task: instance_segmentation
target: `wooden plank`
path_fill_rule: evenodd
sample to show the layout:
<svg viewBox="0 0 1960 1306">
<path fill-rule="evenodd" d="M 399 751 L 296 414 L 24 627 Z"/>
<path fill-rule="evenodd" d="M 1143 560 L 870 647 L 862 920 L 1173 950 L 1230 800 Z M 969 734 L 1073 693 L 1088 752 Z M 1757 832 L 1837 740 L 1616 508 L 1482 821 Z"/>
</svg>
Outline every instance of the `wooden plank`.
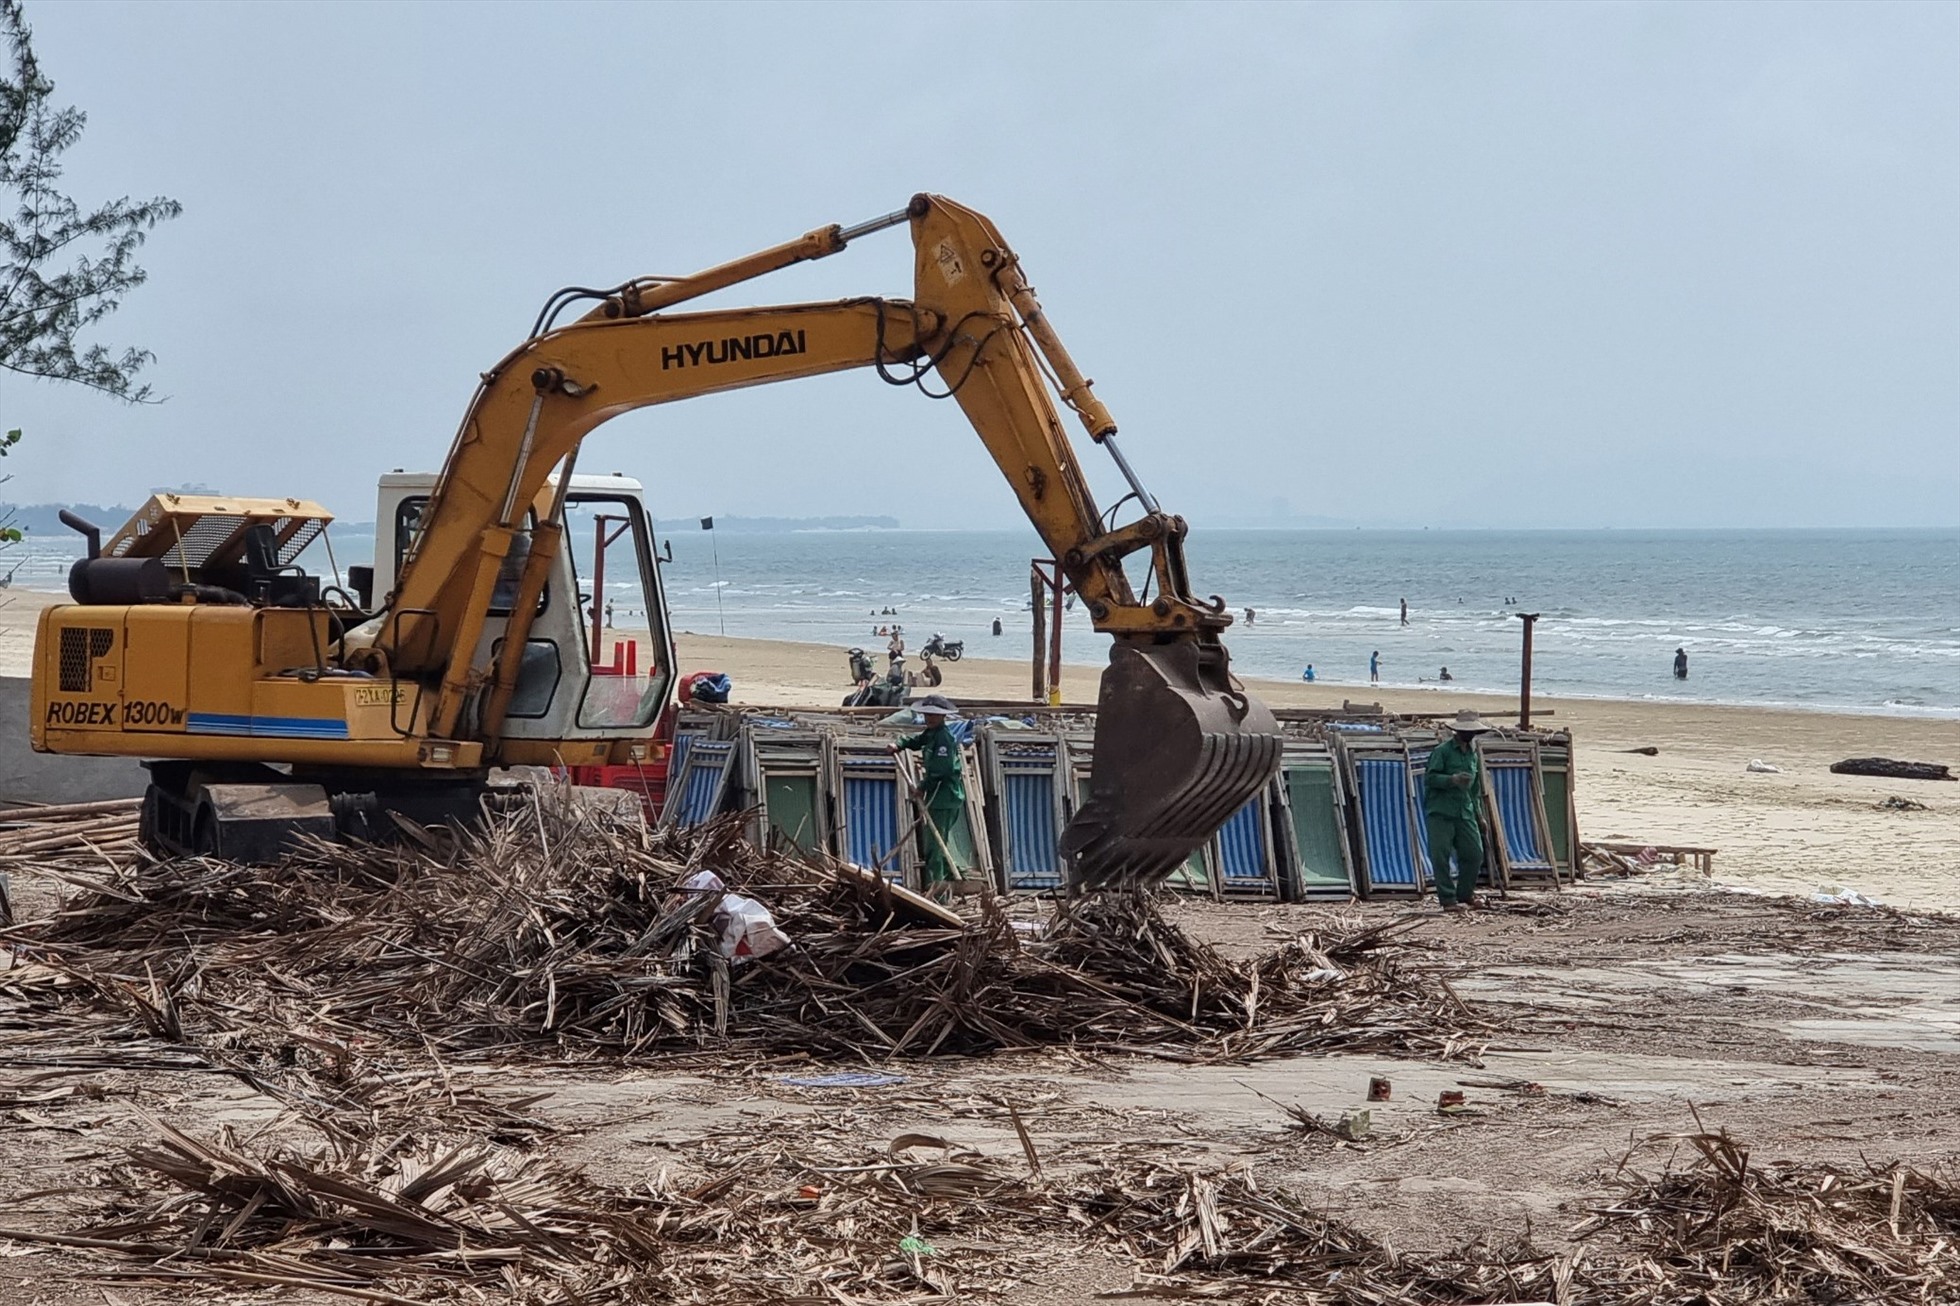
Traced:
<svg viewBox="0 0 1960 1306">
<path fill-rule="evenodd" d="M 936 903 L 915 891 L 893 883 L 873 871 L 847 863 L 833 863 L 833 871 L 840 880 L 855 878 L 874 886 L 880 895 L 880 901 L 897 916 L 915 923 L 964 930 L 968 922 L 955 911 Z"/>
</svg>

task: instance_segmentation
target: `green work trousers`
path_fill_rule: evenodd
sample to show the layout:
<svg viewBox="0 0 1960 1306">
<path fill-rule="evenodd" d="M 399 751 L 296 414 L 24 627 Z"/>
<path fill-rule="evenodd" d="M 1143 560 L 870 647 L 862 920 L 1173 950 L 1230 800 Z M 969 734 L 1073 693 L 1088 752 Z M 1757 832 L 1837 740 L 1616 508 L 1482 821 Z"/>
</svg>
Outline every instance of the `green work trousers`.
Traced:
<svg viewBox="0 0 1960 1306">
<path fill-rule="evenodd" d="M 954 836 L 963 803 L 961 799 L 934 795 L 927 799 L 926 818 L 932 829 L 921 831 L 924 879 L 926 886 L 953 881 L 961 874 L 949 855 L 949 851 L 954 845 Z"/>
<path fill-rule="evenodd" d="M 1428 812 L 1426 819 L 1426 829 L 1433 880 L 1439 902 L 1443 905 L 1471 902 L 1478 877 L 1484 865 L 1484 846 L 1478 820 Z M 1456 866 L 1452 875 L 1452 860 Z"/>
</svg>

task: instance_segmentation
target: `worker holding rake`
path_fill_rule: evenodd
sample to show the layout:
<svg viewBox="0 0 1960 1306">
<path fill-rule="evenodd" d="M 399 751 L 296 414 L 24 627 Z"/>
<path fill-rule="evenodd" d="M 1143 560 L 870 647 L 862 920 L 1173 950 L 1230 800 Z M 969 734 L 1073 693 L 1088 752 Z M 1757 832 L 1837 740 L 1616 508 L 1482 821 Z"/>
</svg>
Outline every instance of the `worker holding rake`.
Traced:
<svg viewBox="0 0 1960 1306">
<path fill-rule="evenodd" d="M 965 803 L 961 742 L 948 723 L 958 712 L 954 704 L 943 695 L 931 694 L 911 706 L 925 722 L 920 733 L 898 739 L 896 747 L 921 753 L 923 777 L 921 789 L 926 815 L 923 843 L 925 887 L 930 895 L 942 901 L 951 895 L 951 883 L 959 876 L 949 852 L 959 814 Z"/>
</svg>

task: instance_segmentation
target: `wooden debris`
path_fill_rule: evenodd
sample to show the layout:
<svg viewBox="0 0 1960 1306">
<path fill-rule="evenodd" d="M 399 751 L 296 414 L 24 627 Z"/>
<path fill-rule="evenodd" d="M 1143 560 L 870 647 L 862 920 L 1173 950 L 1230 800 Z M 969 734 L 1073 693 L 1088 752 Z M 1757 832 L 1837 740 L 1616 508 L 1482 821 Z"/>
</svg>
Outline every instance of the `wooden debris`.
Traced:
<svg viewBox="0 0 1960 1306">
<path fill-rule="evenodd" d="M 1028 1246 L 1126 1253 L 1137 1265 L 1129 1297 L 1349 1306 L 1580 1302 L 1602 1306 L 1687 1306 L 1691 1303 L 1858 1302 L 1873 1306 L 1925 1306 L 1952 1301 L 1960 1284 L 1960 1189 L 1942 1177 L 1895 1164 L 1865 1171 L 1760 1169 L 1725 1132 L 1690 1135 L 1696 1163 L 1649 1178 L 1626 1172 L 1622 1192 L 1576 1232 L 1583 1245 L 1555 1254 L 1520 1240 L 1476 1243 L 1444 1254 L 1404 1254 L 1239 1165 L 1213 1172 L 1152 1161 L 1107 1162 L 1048 1180 L 929 1135 L 905 1134 L 872 1153 L 799 1151 L 780 1139 L 733 1131 L 687 1145 L 687 1167 L 628 1190 L 596 1184 L 551 1162 L 473 1140 L 372 1137 L 304 1156 L 154 1123 L 156 1140 L 128 1149 L 133 1166 L 98 1175 L 93 1217 L 69 1232 L 0 1228 L 0 1237 L 134 1261 L 119 1277 L 304 1287 L 369 1301 L 504 1300 L 519 1302 L 907 1302 L 1007 1295 Z"/>
<path fill-rule="evenodd" d="M 317 845 L 276 869 L 205 860 L 139 861 L 75 896 L 48 920 L 16 928 L 16 941 L 156 1038 L 283 1060 L 343 1062 L 378 1046 L 477 1058 L 523 1053 L 623 1057 L 736 1052 L 852 1060 L 979 1053 L 1062 1045 L 1190 1060 L 1237 1061 L 1307 1052 L 1354 1051 L 1475 1058 L 1482 1022 L 1444 987 L 1402 971 L 1395 939 L 1416 921 L 1299 935 L 1259 958 L 1231 961 L 1169 924 L 1146 897 L 1111 895 L 1074 904 L 1035 941 L 1023 940 L 996 902 L 956 927 L 893 899 L 882 882 L 746 844 L 737 817 L 689 830 L 651 832 L 617 814 L 544 804 L 510 813 L 441 854 L 407 846 Z M 769 908 L 794 945 L 763 960 L 730 966 L 718 951 L 710 898 L 678 887 L 704 867 Z M 70 885 L 94 882 L 56 866 Z"/>
<path fill-rule="evenodd" d="M 74 804 L 18 807 L 0 810 L 0 859 L 49 856 L 78 852 L 132 853 L 136 845 L 141 799 L 119 799 Z"/>
<path fill-rule="evenodd" d="M 1614 1304 L 1699 1301 L 1756 1302 L 1936 1303 L 1960 1300 L 1960 1188 L 1949 1178 L 1893 1163 L 1863 1170 L 1754 1164 L 1748 1148 L 1723 1130 L 1701 1132 L 1649 1141 L 1687 1144 L 1696 1153 L 1693 1165 L 1647 1177 L 1621 1162 L 1626 1191 L 1616 1202 L 1601 1206 L 1575 1234 L 1588 1239 L 1618 1238 L 1618 1254 L 1589 1251 L 1587 1268 L 1596 1285 L 1585 1299 Z"/>
</svg>

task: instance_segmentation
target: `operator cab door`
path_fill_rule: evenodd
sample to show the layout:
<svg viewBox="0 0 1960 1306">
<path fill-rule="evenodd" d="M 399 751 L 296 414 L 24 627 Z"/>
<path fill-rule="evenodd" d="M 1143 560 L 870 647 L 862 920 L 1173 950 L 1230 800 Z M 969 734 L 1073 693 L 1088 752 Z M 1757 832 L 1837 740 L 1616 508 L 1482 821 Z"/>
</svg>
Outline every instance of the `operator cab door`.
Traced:
<svg viewBox="0 0 1960 1306">
<path fill-rule="evenodd" d="M 617 737 L 648 734 L 668 699 L 673 681 L 671 642 L 663 591 L 649 524 L 637 493 L 574 489 L 565 506 L 565 549 L 571 563 L 578 596 L 580 645 L 589 674 L 581 692 L 570 735 L 593 733 Z"/>
<path fill-rule="evenodd" d="M 602 488 L 588 488 L 579 477 L 565 500 L 562 546 L 545 600 L 532 625 L 503 733 L 508 740 L 559 740 L 641 738 L 649 737 L 673 686 L 672 655 L 664 602 L 648 524 L 635 483 L 593 478 Z M 493 618 L 477 658 L 485 666 L 500 652 L 507 614 Z"/>
</svg>

